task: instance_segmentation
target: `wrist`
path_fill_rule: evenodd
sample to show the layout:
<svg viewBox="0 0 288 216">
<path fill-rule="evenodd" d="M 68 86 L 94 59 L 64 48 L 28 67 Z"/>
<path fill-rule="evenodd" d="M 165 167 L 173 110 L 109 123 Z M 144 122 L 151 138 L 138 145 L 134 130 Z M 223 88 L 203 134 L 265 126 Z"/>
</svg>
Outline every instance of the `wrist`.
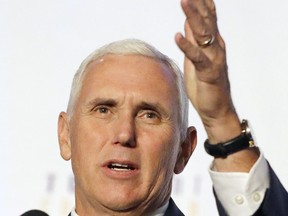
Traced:
<svg viewBox="0 0 288 216">
<path fill-rule="evenodd" d="M 259 148 L 248 148 L 235 153 L 230 155 L 225 158 L 214 158 L 213 163 L 213 168 L 218 172 L 244 172 L 248 173 L 252 167 L 258 159 L 260 155 L 260 153 Z"/>
<path fill-rule="evenodd" d="M 251 132 L 251 130 L 248 124 L 247 120 L 243 120 L 240 125 L 241 131 L 240 135 L 237 135 L 231 139 L 226 141 L 215 144 L 211 144 L 207 139 L 204 144 L 206 152 L 214 157 L 214 168 L 219 171 L 224 171 L 248 172 L 258 158 L 259 156 L 259 149 L 255 145 Z"/>
<path fill-rule="evenodd" d="M 208 138 L 210 144 L 215 144 L 225 142 L 234 138 L 240 135 L 242 130 L 241 127 L 241 123 L 236 113 L 232 113 L 230 114 L 225 116 L 225 117 L 214 119 L 209 119 L 209 121 L 203 121 L 204 125 Z"/>
</svg>

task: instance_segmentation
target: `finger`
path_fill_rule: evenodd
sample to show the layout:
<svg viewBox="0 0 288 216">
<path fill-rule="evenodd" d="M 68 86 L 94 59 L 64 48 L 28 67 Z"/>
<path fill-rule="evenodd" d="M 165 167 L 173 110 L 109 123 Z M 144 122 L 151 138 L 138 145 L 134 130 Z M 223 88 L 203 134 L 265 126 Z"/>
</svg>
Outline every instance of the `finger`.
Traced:
<svg viewBox="0 0 288 216">
<path fill-rule="evenodd" d="M 214 16 L 215 22 L 217 18 L 216 17 L 216 8 L 215 4 L 213 0 L 205 0 L 206 5 L 208 8 L 211 15 Z"/>
<path fill-rule="evenodd" d="M 204 19 L 213 19 L 215 14 L 214 14 L 212 9 L 211 11 L 211 0 L 186 0 L 187 2 L 186 4 L 190 5 L 190 7 L 194 7 Z"/>
<path fill-rule="evenodd" d="M 213 48 L 214 49 L 210 49 L 206 50 L 207 47 L 208 49 L 208 45 L 206 48 L 200 47 L 201 48 L 203 52 L 210 60 L 214 62 L 217 55 L 223 55 L 220 53 L 225 52 L 225 46 L 224 42 L 219 34 L 218 33 L 218 38 L 213 39 L 218 41 L 218 43 L 214 44 L 214 46 L 212 43 L 211 46 L 213 45 Z M 199 46 L 194 36 L 189 24 L 188 23 L 186 19 L 185 24 L 185 38 L 194 46 L 199 48 Z"/>
<path fill-rule="evenodd" d="M 184 36 L 179 33 L 177 33 L 175 37 L 176 42 L 178 46 L 189 60 L 193 63 L 197 71 L 204 71 L 208 68 L 210 68 L 212 67 L 212 63 L 210 60 L 199 47 L 195 46 L 193 46 Z"/>
<path fill-rule="evenodd" d="M 186 19 L 184 26 L 185 38 L 193 44 L 191 45 L 198 46 L 198 44 L 195 38 L 194 37 L 192 30 L 190 27 L 190 26 L 187 20 Z"/>
<path fill-rule="evenodd" d="M 203 44 L 203 42 L 208 41 L 211 39 L 212 35 L 216 35 L 218 31 L 217 29 L 216 20 L 216 16 L 211 13 L 210 7 L 207 6 L 204 0 L 182 0 L 181 4 L 184 12 L 187 18 L 187 22 L 188 22 L 193 32 L 195 38 L 198 43 L 199 44 Z"/>
</svg>

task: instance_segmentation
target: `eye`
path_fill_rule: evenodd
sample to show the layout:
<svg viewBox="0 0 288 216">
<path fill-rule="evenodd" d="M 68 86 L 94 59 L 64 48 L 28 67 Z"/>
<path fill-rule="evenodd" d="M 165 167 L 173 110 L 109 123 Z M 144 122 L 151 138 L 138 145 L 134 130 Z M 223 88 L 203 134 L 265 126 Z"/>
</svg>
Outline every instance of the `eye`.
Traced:
<svg viewBox="0 0 288 216">
<path fill-rule="evenodd" d="M 145 114 L 146 118 L 150 119 L 157 118 L 159 117 L 155 114 L 156 113 L 151 112 L 148 112 Z"/>
<path fill-rule="evenodd" d="M 142 122 L 150 124 L 156 124 L 160 122 L 161 120 L 160 116 L 157 112 L 149 110 L 144 110 L 140 111 L 138 115 L 140 118 Z"/>
<path fill-rule="evenodd" d="M 96 116 L 103 118 L 107 118 L 111 113 L 111 109 L 109 107 L 101 105 L 102 106 L 98 106 L 92 109 L 92 112 L 95 113 Z"/>
<path fill-rule="evenodd" d="M 95 110 L 99 112 L 100 113 L 104 113 L 102 114 L 108 113 L 109 109 L 106 107 L 100 107 Z"/>
</svg>

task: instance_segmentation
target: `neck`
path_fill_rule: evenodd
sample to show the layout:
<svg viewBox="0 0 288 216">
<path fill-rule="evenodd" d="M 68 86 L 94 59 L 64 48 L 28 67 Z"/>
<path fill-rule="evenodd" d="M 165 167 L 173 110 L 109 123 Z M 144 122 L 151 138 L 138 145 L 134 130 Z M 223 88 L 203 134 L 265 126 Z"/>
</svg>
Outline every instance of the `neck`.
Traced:
<svg viewBox="0 0 288 216">
<path fill-rule="evenodd" d="M 148 201 L 143 202 L 130 208 L 124 209 L 110 208 L 103 205 L 93 203 L 93 205 L 81 202 L 76 198 L 76 203 L 75 212 L 80 216 L 86 215 L 105 216 L 150 216 L 154 214 L 154 212 L 163 207 L 165 207 L 165 211 L 168 205 L 170 195 L 169 197 L 165 199 L 161 202 L 158 202 L 161 200 L 154 201 L 150 200 L 150 202 Z"/>
</svg>

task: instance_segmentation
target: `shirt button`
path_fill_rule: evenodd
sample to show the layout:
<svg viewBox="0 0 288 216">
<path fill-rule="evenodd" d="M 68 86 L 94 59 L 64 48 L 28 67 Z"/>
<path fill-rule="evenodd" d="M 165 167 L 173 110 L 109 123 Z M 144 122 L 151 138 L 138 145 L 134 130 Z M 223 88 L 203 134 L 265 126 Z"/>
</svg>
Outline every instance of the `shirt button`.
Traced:
<svg viewBox="0 0 288 216">
<path fill-rule="evenodd" d="M 261 198 L 261 195 L 257 192 L 253 194 L 253 199 L 255 202 L 259 202 Z"/>
<path fill-rule="evenodd" d="M 236 196 L 235 197 L 235 202 L 240 205 L 244 203 L 244 199 L 242 195 L 238 195 Z"/>
</svg>

